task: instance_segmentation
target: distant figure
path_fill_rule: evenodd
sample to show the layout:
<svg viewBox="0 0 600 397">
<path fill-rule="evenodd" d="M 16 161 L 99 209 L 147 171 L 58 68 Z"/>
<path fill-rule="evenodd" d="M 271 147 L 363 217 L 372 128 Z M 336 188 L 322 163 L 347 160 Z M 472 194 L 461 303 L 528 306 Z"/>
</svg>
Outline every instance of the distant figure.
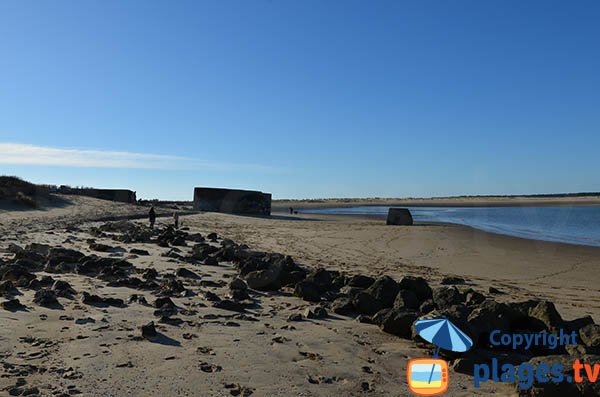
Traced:
<svg viewBox="0 0 600 397">
<path fill-rule="evenodd" d="M 294 212 L 293 208 L 291 207 L 289 207 L 289 210 L 290 214 L 293 214 Z"/>
<path fill-rule="evenodd" d="M 174 225 L 175 229 L 178 229 L 179 225 L 179 216 L 178 212 L 174 212 L 173 215 Z"/>
<path fill-rule="evenodd" d="M 149 216 L 150 228 L 152 229 L 154 228 L 154 224 L 156 220 L 156 214 L 153 206 L 152 205 L 149 211 Z"/>
</svg>

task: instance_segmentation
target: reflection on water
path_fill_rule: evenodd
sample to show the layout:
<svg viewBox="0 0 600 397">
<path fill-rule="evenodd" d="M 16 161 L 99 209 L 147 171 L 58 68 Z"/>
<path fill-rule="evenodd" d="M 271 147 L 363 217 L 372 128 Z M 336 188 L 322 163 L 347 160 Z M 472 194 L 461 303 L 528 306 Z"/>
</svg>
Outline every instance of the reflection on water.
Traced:
<svg viewBox="0 0 600 397">
<path fill-rule="evenodd" d="M 539 207 L 408 207 L 416 222 L 442 222 L 466 225 L 486 231 L 526 238 L 585 245 L 600 246 L 600 206 L 543 206 Z M 300 212 L 327 214 L 345 214 L 386 216 L 389 206 L 359 206 L 346 208 L 305 209 Z"/>
</svg>

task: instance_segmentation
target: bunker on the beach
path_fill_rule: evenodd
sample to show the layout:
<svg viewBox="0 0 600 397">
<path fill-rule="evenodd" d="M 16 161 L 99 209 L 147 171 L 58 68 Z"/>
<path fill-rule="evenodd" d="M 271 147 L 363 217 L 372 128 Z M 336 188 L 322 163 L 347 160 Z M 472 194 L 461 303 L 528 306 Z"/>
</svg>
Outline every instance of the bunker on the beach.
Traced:
<svg viewBox="0 0 600 397">
<path fill-rule="evenodd" d="M 271 194 L 257 191 L 217 188 L 197 187 L 194 190 L 194 210 L 216 212 L 239 214 L 260 215 L 270 215 L 271 211 Z"/>
<path fill-rule="evenodd" d="M 388 212 L 387 220 L 386 225 L 413 225 L 413 220 L 412 216 L 410 212 L 407 208 L 390 208 Z"/>
<path fill-rule="evenodd" d="M 125 189 L 106 189 L 84 188 L 74 188 L 63 185 L 59 187 L 58 192 L 64 194 L 81 195 L 106 200 L 128 203 L 137 203 L 136 192 Z"/>
</svg>

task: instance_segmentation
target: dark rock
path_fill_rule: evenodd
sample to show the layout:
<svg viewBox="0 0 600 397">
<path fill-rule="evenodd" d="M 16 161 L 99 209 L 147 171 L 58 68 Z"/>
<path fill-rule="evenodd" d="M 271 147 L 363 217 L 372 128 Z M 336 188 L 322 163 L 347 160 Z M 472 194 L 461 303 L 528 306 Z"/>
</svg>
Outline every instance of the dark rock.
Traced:
<svg viewBox="0 0 600 397">
<path fill-rule="evenodd" d="M 544 301 L 530 300 L 528 301 L 508 304 L 512 310 L 520 314 L 520 318 L 518 322 L 515 326 L 517 328 L 535 331 L 543 331 L 541 330 L 555 331 L 563 327 L 565 323 L 552 302 Z"/>
<path fill-rule="evenodd" d="M 76 294 L 76 292 L 71 286 L 69 283 L 63 280 L 57 280 L 53 283 L 52 288 L 52 289 L 57 295 L 58 296 L 65 297 L 69 297 L 74 294 Z"/>
<path fill-rule="evenodd" d="M 388 276 L 382 276 L 375 280 L 375 282 L 365 291 L 368 293 L 381 303 L 382 307 L 392 307 L 394 303 L 396 297 L 400 289 L 398 283 Z"/>
<path fill-rule="evenodd" d="M 303 321 L 305 318 L 302 314 L 298 313 L 294 313 L 289 316 L 287 320 L 289 322 L 294 322 Z"/>
<path fill-rule="evenodd" d="M 362 315 L 357 316 L 356 319 L 359 323 L 374 324 L 371 316 L 360 314 Z"/>
<path fill-rule="evenodd" d="M 159 275 L 155 268 L 149 268 L 145 270 L 142 276 L 144 279 L 151 280 L 155 280 Z"/>
<path fill-rule="evenodd" d="M 142 337 L 147 338 L 145 339 L 153 338 L 157 336 L 157 332 L 153 321 L 152 321 L 147 324 L 141 327 Z"/>
<path fill-rule="evenodd" d="M 489 287 L 488 290 L 489 293 L 492 294 L 503 294 L 505 293 L 500 290 L 494 287 Z"/>
<path fill-rule="evenodd" d="M 363 291 L 356 294 L 352 300 L 352 303 L 357 312 L 361 314 L 373 315 L 374 314 L 383 308 L 382 303 L 370 294 Z"/>
<path fill-rule="evenodd" d="M 412 330 L 411 328 L 413 324 L 418 317 L 418 313 L 414 311 L 399 311 L 392 309 L 385 316 L 382 320 L 380 327 L 384 332 L 399 336 L 400 338 L 410 339 L 412 335 Z"/>
<path fill-rule="evenodd" d="M 183 292 L 185 292 L 185 288 L 180 280 L 165 280 L 160 283 L 159 289 L 161 295 L 167 296 L 182 295 Z"/>
<path fill-rule="evenodd" d="M 49 276 L 44 276 L 40 278 L 40 285 L 43 287 L 49 287 L 53 285 L 55 281 L 53 277 Z"/>
<path fill-rule="evenodd" d="M 0 296 L 4 296 L 9 297 L 11 296 L 20 294 L 18 290 L 15 286 L 12 281 L 6 281 L 0 282 Z"/>
<path fill-rule="evenodd" d="M 216 301 L 220 301 L 221 299 L 218 295 L 213 292 L 209 291 L 204 292 L 204 296 L 206 300 L 215 302 Z"/>
<path fill-rule="evenodd" d="M 204 260 L 203 264 L 207 266 L 219 266 L 219 262 L 217 258 L 215 257 L 208 257 Z"/>
<path fill-rule="evenodd" d="M 229 287 L 232 290 L 240 290 L 244 291 L 247 290 L 248 286 L 245 281 L 239 278 L 235 278 L 230 282 Z"/>
<path fill-rule="evenodd" d="M 213 254 L 219 250 L 218 248 L 206 243 L 200 243 L 192 246 L 192 258 L 198 260 L 203 261 L 207 259 L 209 255 Z"/>
<path fill-rule="evenodd" d="M 354 287 L 365 289 L 369 287 L 374 283 L 375 279 L 371 277 L 363 275 L 356 275 L 351 277 L 348 281 L 347 285 Z"/>
<path fill-rule="evenodd" d="M 389 208 L 386 223 L 388 225 L 413 225 L 413 220 L 412 216 L 410 212 L 407 208 Z"/>
<path fill-rule="evenodd" d="M 380 326 L 384 321 L 387 316 L 393 309 L 389 308 L 384 308 L 376 313 L 372 318 L 373 324 Z"/>
<path fill-rule="evenodd" d="M 466 295 L 465 303 L 470 306 L 477 305 L 478 305 L 485 301 L 485 299 L 486 299 L 484 295 L 478 292 L 474 291 L 469 291 Z"/>
<path fill-rule="evenodd" d="M 234 289 L 235 290 L 231 290 L 230 295 L 233 300 L 238 301 L 250 300 L 251 298 L 247 291 L 246 290 Z"/>
<path fill-rule="evenodd" d="M 169 324 L 167 325 L 177 326 L 181 325 L 184 321 L 183 320 L 179 318 L 175 318 L 168 316 L 162 316 L 159 320 L 160 323 Z"/>
<path fill-rule="evenodd" d="M 328 314 L 325 308 L 318 306 L 317 307 L 311 308 L 307 308 L 304 314 L 305 317 L 309 319 L 322 319 L 328 317 Z"/>
<path fill-rule="evenodd" d="M 34 279 L 30 281 L 26 288 L 28 289 L 37 291 L 43 287 L 42 283 L 38 279 Z"/>
<path fill-rule="evenodd" d="M 433 299 L 436 305 L 441 308 L 449 307 L 449 306 L 462 303 L 464 298 L 463 296 L 456 287 L 451 287 L 444 286 L 433 289 Z"/>
<path fill-rule="evenodd" d="M 332 311 L 337 314 L 344 315 L 348 314 L 354 311 L 354 306 L 350 297 L 340 297 L 336 299 L 332 303 L 331 307 Z"/>
<path fill-rule="evenodd" d="M 143 295 L 134 294 L 130 296 L 128 300 L 128 303 L 138 303 L 144 305 L 148 305 L 148 303 L 146 299 Z"/>
<path fill-rule="evenodd" d="M 430 299 L 433 297 L 431 288 L 426 280 L 422 277 L 405 276 L 399 283 L 399 288 L 402 290 L 409 290 L 414 292 L 420 302 Z"/>
<path fill-rule="evenodd" d="M 465 284 L 465 280 L 463 278 L 456 276 L 447 276 L 442 279 L 440 284 L 443 285 L 460 285 Z"/>
<path fill-rule="evenodd" d="M 49 289 L 44 288 L 36 292 L 34 296 L 33 302 L 41 306 L 48 307 L 58 306 L 59 304 L 58 300 L 57 300 L 55 292 Z"/>
<path fill-rule="evenodd" d="M 60 247 L 58 248 L 51 248 L 48 253 L 47 258 L 48 262 L 52 264 L 57 264 L 61 262 L 72 263 L 77 263 L 86 256 L 82 253 L 75 250 Z"/>
<path fill-rule="evenodd" d="M 26 307 L 20 303 L 21 302 L 17 299 L 11 299 L 11 300 L 0 302 L 0 307 L 1 307 L 5 310 L 14 312 L 15 311 L 27 310 L 26 309 Z"/>
<path fill-rule="evenodd" d="M 600 347 L 600 325 L 593 324 L 589 324 L 579 329 L 579 335 L 582 342 L 587 346 L 596 348 Z"/>
<path fill-rule="evenodd" d="M 213 233 L 209 233 L 206 238 L 214 242 L 214 241 L 218 240 L 219 237 L 218 236 L 216 233 L 212 232 Z"/>
<path fill-rule="evenodd" d="M 560 328 L 564 325 L 564 321 L 558 312 L 553 302 L 546 301 L 542 301 L 530 308 L 528 312 L 529 316 L 537 319 L 543 322 L 549 330 L 556 330 Z"/>
<path fill-rule="evenodd" d="M 420 305 L 419 310 L 422 314 L 426 314 L 438 308 L 433 300 L 434 299 L 429 299 L 425 301 Z"/>
<path fill-rule="evenodd" d="M 105 244 L 97 243 L 93 243 L 89 245 L 89 249 L 93 251 L 102 252 L 112 252 L 116 250 L 116 248 Z"/>
<path fill-rule="evenodd" d="M 486 300 L 472 311 L 468 317 L 467 321 L 474 329 L 478 336 L 479 340 L 487 342 L 489 341 L 489 333 L 494 330 L 498 330 L 501 332 L 506 332 L 510 331 L 513 318 L 510 308 L 505 304 L 496 302 L 492 300 Z"/>
<path fill-rule="evenodd" d="M 157 298 L 154 303 L 154 307 L 159 308 L 166 306 L 173 307 L 175 307 L 176 306 L 174 302 L 168 297 L 159 297 L 161 298 Z"/>
<path fill-rule="evenodd" d="M 130 250 L 130 253 L 133 254 L 141 256 L 148 256 L 151 254 L 146 250 L 145 250 L 133 248 L 133 249 Z"/>
<path fill-rule="evenodd" d="M 336 273 L 326 270 L 321 267 L 308 275 L 307 280 L 313 282 L 316 286 L 320 293 L 324 293 L 326 291 L 331 289 L 332 282 L 334 277 Z"/>
<path fill-rule="evenodd" d="M 308 280 L 304 280 L 296 284 L 294 292 L 294 295 L 300 297 L 305 300 L 312 302 L 316 302 L 320 301 L 320 294 L 318 289 L 315 283 Z"/>
<path fill-rule="evenodd" d="M 179 268 L 178 270 L 177 268 L 176 275 L 179 277 L 189 278 L 196 279 L 200 279 L 200 276 L 196 273 L 187 269 L 183 268 Z"/>
<path fill-rule="evenodd" d="M 225 299 L 220 301 L 213 303 L 213 307 L 225 310 L 239 312 L 245 312 L 245 310 L 243 306 L 239 303 L 231 300 Z"/>
<path fill-rule="evenodd" d="M 10 281 L 14 282 L 18 286 L 25 286 L 32 280 L 36 278 L 35 275 L 29 272 L 26 267 L 16 264 L 12 265 L 8 265 L 0 268 L 1 281 Z"/>
<path fill-rule="evenodd" d="M 399 310 L 419 310 L 420 302 L 417 296 L 413 291 L 409 290 L 400 290 L 397 295 L 394 304 L 394 309 Z"/>
<path fill-rule="evenodd" d="M 563 329 L 567 332 L 571 332 L 575 331 L 577 334 L 584 327 L 588 326 L 589 325 L 594 324 L 594 321 L 591 316 L 588 315 L 583 317 L 574 319 L 575 320 L 565 321 L 564 324 Z"/>
<path fill-rule="evenodd" d="M 88 305 L 99 306 L 101 307 L 106 306 L 114 306 L 119 307 L 124 305 L 124 300 L 117 298 L 104 298 L 97 295 L 90 294 L 86 292 L 82 292 L 81 295 L 82 297 L 81 302 Z"/>
</svg>

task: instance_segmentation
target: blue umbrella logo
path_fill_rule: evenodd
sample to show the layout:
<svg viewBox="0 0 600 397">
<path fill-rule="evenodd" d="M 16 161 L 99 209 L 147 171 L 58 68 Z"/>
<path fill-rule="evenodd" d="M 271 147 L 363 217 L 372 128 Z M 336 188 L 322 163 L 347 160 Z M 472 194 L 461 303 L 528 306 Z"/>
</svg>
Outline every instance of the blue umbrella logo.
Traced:
<svg viewBox="0 0 600 397">
<path fill-rule="evenodd" d="M 434 354 L 434 358 L 438 356 L 440 348 L 445 350 L 449 350 L 455 352 L 464 352 L 470 349 L 473 344 L 472 340 L 462 331 L 448 320 L 446 319 L 425 319 L 415 321 L 415 328 L 418 334 L 425 340 L 436 345 L 438 348 Z"/>
</svg>

